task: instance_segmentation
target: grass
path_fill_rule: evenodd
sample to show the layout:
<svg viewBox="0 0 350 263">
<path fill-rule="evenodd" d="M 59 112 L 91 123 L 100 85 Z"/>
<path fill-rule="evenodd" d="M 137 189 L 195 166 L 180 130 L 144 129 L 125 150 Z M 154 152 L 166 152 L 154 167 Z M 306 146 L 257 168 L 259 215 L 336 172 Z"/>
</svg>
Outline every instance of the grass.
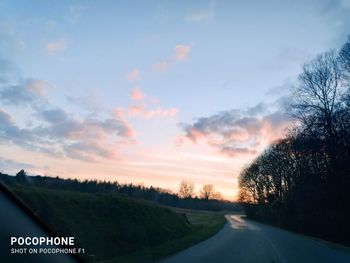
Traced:
<svg viewBox="0 0 350 263">
<path fill-rule="evenodd" d="M 111 263 L 116 262 L 153 262 L 165 257 L 208 238 L 222 228 L 226 221 L 222 213 L 205 212 L 163 207 L 150 202 L 123 197 L 116 194 L 90 194 L 59 190 L 49 190 L 37 187 L 16 186 L 11 188 L 13 192 L 23 200 L 31 210 L 56 233 L 61 235 L 74 236 L 79 246 L 85 248 L 86 254 L 97 262 Z"/>
<path fill-rule="evenodd" d="M 168 208 L 178 214 L 185 215 L 189 223 L 193 228 L 191 233 L 179 238 L 168 241 L 154 247 L 150 250 L 141 250 L 131 254 L 124 256 L 114 258 L 114 259 L 101 262 L 102 263 L 122 263 L 133 262 L 137 263 L 144 262 L 154 262 L 173 254 L 202 241 L 207 239 L 219 231 L 223 227 L 226 222 L 226 220 L 223 213 L 206 211 L 200 211 L 187 209 L 175 208 Z"/>
</svg>

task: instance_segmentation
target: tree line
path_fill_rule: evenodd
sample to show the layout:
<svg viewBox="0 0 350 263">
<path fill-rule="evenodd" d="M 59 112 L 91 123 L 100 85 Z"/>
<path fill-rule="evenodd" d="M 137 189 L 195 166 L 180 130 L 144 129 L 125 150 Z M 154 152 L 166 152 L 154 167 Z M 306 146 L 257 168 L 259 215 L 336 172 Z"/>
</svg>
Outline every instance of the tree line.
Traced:
<svg viewBox="0 0 350 263">
<path fill-rule="evenodd" d="M 345 243 L 349 245 L 350 221 L 350 36 L 347 41 L 338 52 L 333 50 L 319 55 L 308 63 L 304 65 L 298 79 L 298 85 L 293 89 L 292 102 L 289 111 L 296 122 L 290 129 L 285 137 L 273 143 L 248 166 L 243 169 L 239 177 L 240 201 L 245 204 L 247 216 L 327 239 Z"/>
<path fill-rule="evenodd" d="M 221 195 L 214 189 L 213 185 L 204 185 L 201 190 L 198 196 L 195 195 L 194 186 L 194 182 L 184 181 L 180 182 L 178 193 L 175 193 L 170 190 L 151 186 L 148 187 L 141 184 L 135 184 L 131 183 L 127 184 L 121 184 L 116 181 L 87 180 L 65 179 L 57 177 L 41 176 L 29 176 L 24 170 L 20 170 L 14 177 L 6 174 L 0 173 L 0 180 L 9 187 L 25 185 L 25 186 L 42 187 L 49 189 L 53 189 L 70 191 L 74 191 L 86 193 L 108 194 L 113 193 L 133 198 L 137 198 L 155 202 L 164 205 L 176 207 L 203 210 L 210 210 L 214 211 L 225 210 L 241 210 L 241 206 L 239 204 L 221 199 Z"/>
<path fill-rule="evenodd" d="M 196 197 L 205 200 L 222 200 L 222 196 L 220 192 L 216 191 L 213 185 L 211 184 L 204 184 L 200 190 L 198 196 L 196 196 L 195 190 L 195 186 L 193 182 L 185 180 L 183 180 L 180 184 L 178 192 L 178 196 L 185 199 L 190 199 L 194 197 Z"/>
</svg>

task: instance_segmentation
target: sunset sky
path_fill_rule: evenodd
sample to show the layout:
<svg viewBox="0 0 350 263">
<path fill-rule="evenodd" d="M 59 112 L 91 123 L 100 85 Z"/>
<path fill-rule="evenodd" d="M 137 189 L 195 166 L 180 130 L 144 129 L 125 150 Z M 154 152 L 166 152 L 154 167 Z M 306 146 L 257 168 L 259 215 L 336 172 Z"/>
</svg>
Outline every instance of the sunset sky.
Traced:
<svg viewBox="0 0 350 263">
<path fill-rule="evenodd" d="M 202 184 L 212 184 L 228 199 L 234 199 L 237 193 L 237 178 L 242 167 L 254 158 L 273 140 L 280 137 L 291 122 L 284 109 L 290 101 L 290 93 L 303 64 L 321 52 L 340 47 L 345 41 L 350 27 L 350 1 L 276 1 L 61 1 L 57 0 L 25 1 L 0 1 L 0 170 L 12 174 L 23 168 L 31 174 L 36 174 L 84 179 L 98 179 L 158 186 L 176 191 L 181 180 L 194 181 L 197 192 Z"/>
</svg>

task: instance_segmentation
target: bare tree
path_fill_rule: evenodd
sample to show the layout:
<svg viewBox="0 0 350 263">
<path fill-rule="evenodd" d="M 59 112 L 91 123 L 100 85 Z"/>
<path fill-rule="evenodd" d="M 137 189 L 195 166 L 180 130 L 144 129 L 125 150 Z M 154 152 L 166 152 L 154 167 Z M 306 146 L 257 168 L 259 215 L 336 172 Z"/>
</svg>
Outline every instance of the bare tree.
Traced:
<svg viewBox="0 0 350 263">
<path fill-rule="evenodd" d="M 319 219 L 321 214 L 330 221 L 333 215 L 341 218 L 338 223 L 343 222 L 342 226 L 330 227 L 325 236 L 331 235 L 346 238 L 345 229 L 349 232 L 350 228 L 347 223 L 350 219 L 349 213 L 344 212 L 350 210 L 350 113 L 350 37 L 348 41 L 343 47 L 338 55 L 333 51 L 322 54 L 304 66 L 299 78 L 299 84 L 295 90 L 292 114 L 300 121 L 298 126 L 290 131 L 288 136 L 275 142 L 271 145 L 248 166 L 243 169 L 239 177 L 239 201 L 246 203 L 246 212 L 248 216 L 282 225 L 299 227 L 305 223 L 300 229 L 307 232 L 311 229 L 321 236 L 324 232 L 325 226 Z M 308 222 L 312 222 L 311 226 Z"/>
<path fill-rule="evenodd" d="M 348 38 L 348 41 L 344 44 L 339 53 L 339 60 L 343 70 L 344 70 L 343 75 L 345 80 L 350 80 L 350 35 Z"/>
<path fill-rule="evenodd" d="M 213 199 L 218 200 L 222 200 L 223 199 L 222 194 L 218 191 L 217 190 L 214 194 Z"/>
<path fill-rule="evenodd" d="M 207 184 L 203 185 L 200 191 L 200 197 L 207 200 L 212 199 L 220 200 L 222 197 L 220 192 L 215 191 L 214 186 L 211 184 Z"/>
<path fill-rule="evenodd" d="M 179 191 L 178 193 L 180 197 L 185 198 L 191 198 L 194 194 L 194 184 L 195 183 L 184 180 L 180 183 Z"/>
<path fill-rule="evenodd" d="M 344 44 L 339 53 L 339 61 L 341 66 L 342 72 L 342 82 L 343 86 L 348 88 L 343 97 L 343 101 L 346 107 L 347 112 L 350 108 L 350 75 L 350 36 L 348 36 L 348 41 Z"/>
<path fill-rule="evenodd" d="M 204 199 L 208 199 L 206 200 L 213 198 L 214 192 L 215 194 L 214 186 L 211 184 L 207 184 L 203 185 L 200 191 L 200 197 Z"/>
<path fill-rule="evenodd" d="M 312 132 L 321 132 L 326 136 L 332 136 L 335 130 L 334 127 L 334 117 L 337 105 L 342 97 L 342 91 L 339 82 L 341 76 L 341 72 L 335 51 L 330 51 L 318 56 L 308 64 L 304 65 L 303 70 L 299 77 L 300 84 L 295 91 L 295 99 L 293 116 L 300 120 L 305 128 Z"/>
</svg>

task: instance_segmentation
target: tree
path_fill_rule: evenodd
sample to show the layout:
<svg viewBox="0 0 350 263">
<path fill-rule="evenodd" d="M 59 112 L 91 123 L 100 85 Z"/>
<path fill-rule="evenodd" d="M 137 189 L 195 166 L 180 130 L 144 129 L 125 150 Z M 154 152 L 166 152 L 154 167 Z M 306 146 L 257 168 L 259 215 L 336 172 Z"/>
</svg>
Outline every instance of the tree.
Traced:
<svg viewBox="0 0 350 263">
<path fill-rule="evenodd" d="M 350 36 L 348 36 L 348 41 L 344 44 L 339 53 L 339 60 L 343 70 L 344 70 L 343 75 L 345 80 L 350 80 Z"/>
<path fill-rule="evenodd" d="M 349 211 L 350 207 L 350 100 L 350 37 L 348 41 L 343 47 L 338 55 L 333 51 L 322 54 L 304 66 L 299 78 L 299 84 L 295 89 L 292 115 L 299 120 L 298 125 L 291 130 L 287 137 L 273 143 L 268 148 L 240 173 L 239 182 L 240 191 L 239 200 L 245 203 L 247 215 L 256 218 L 328 238 L 349 243 L 347 234 L 350 230 L 348 223 L 350 219 Z M 338 226 L 328 226 L 328 222 L 332 221 L 334 217 L 338 218 Z"/>
<path fill-rule="evenodd" d="M 185 198 L 191 198 L 194 194 L 194 184 L 195 183 L 184 180 L 180 183 L 179 191 L 178 193 L 180 197 Z"/>
<path fill-rule="evenodd" d="M 222 194 L 218 191 L 217 190 L 214 194 L 212 199 L 218 200 L 222 200 L 223 199 Z"/>
<path fill-rule="evenodd" d="M 16 175 L 16 180 L 19 182 L 27 182 L 27 174 L 23 169 L 19 171 Z"/>
<path fill-rule="evenodd" d="M 207 184 L 203 185 L 200 191 L 200 197 L 207 200 L 212 199 L 220 200 L 222 197 L 220 192 L 215 191 L 214 186 L 211 184 Z"/>
<path fill-rule="evenodd" d="M 342 90 L 339 83 L 341 76 L 341 72 L 337 58 L 334 51 L 330 51 L 318 56 L 308 64 L 304 65 L 302 73 L 299 76 L 300 85 L 295 89 L 295 99 L 293 116 L 300 120 L 302 124 L 310 133 L 321 132 L 323 136 L 332 137 L 335 131 L 334 120 L 336 110 L 342 97 Z"/>
<path fill-rule="evenodd" d="M 211 184 L 206 184 L 204 185 L 203 185 L 200 191 L 200 197 L 207 200 L 212 199 L 215 193 L 214 186 Z"/>
<path fill-rule="evenodd" d="M 339 153 L 338 145 L 343 143 L 339 140 L 343 135 L 343 131 L 345 127 L 341 127 L 343 120 L 348 114 L 343 114 L 342 108 L 344 96 L 346 89 L 344 85 L 341 86 L 342 72 L 338 57 L 334 51 L 330 51 L 317 56 L 314 60 L 304 66 L 302 72 L 299 77 L 300 84 L 295 91 L 294 116 L 301 121 L 300 132 L 309 137 L 317 138 L 320 143 L 325 154 L 324 156 L 329 164 L 327 166 L 329 177 L 335 184 L 339 177 L 343 177 L 343 173 L 339 173 L 340 160 L 342 157 Z"/>
</svg>

